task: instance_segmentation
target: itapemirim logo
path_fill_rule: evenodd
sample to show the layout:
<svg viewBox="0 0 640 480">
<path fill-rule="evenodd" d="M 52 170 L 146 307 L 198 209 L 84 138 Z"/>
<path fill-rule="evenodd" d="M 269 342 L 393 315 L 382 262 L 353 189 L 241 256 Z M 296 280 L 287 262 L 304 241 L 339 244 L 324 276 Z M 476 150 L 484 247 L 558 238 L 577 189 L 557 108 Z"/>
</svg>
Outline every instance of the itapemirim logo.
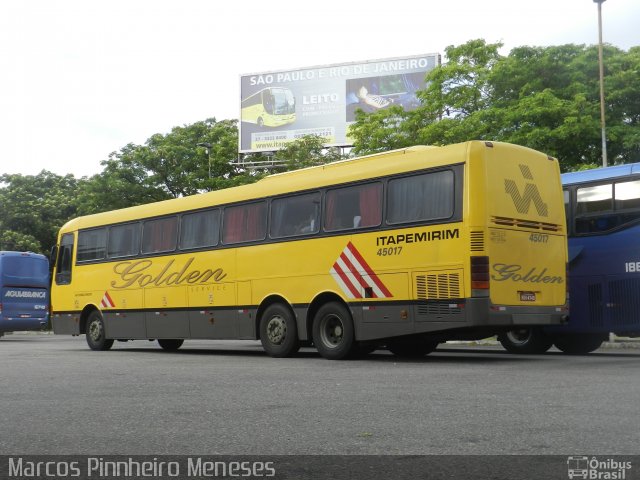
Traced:
<svg viewBox="0 0 640 480">
<path fill-rule="evenodd" d="M 510 179 L 505 179 L 505 191 L 512 199 L 519 214 L 528 214 L 531 202 L 533 202 L 537 212 L 541 216 L 548 217 L 548 206 L 542 199 L 539 191 L 537 187 L 534 183 L 526 183 L 522 196 L 515 181 Z M 522 175 L 525 180 L 534 180 L 532 173 L 528 166 L 520 164 L 519 167 Z"/>
<path fill-rule="evenodd" d="M 590 458 L 587 456 L 569 456 L 567 460 L 568 478 L 571 480 L 575 479 L 594 480 L 626 480 L 627 471 L 632 469 L 631 461 L 622 461 L 611 458 L 601 459 L 594 456 Z"/>
</svg>

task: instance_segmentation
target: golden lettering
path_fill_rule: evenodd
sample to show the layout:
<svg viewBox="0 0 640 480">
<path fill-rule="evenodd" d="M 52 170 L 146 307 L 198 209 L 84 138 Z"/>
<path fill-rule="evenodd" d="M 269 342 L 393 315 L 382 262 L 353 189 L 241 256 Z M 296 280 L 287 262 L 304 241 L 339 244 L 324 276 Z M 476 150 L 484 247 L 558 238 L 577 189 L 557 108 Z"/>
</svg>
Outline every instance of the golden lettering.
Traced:
<svg viewBox="0 0 640 480">
<path fill-rule="evenodd" d="M 127 261 L 116 264 L 113 269 L 114 273 L 120 278 L 111 282 L 112 287 L 118 289 L 124 289 L 132 286 L 143 287 L 151 285 L 155 286 L 205 283 L 211 279 L 215 282 L 220 282 L 227 276 L 223 269 L 190 270 L 189 268 L 194 261 L 194 257 L 190 257 L 182 267 L 174 266 L 175 259 L 170 260 L 161 270 L 158 274 L 155 275 L 149 271 L 154 263 L 150 260 Z"/>
</svg>

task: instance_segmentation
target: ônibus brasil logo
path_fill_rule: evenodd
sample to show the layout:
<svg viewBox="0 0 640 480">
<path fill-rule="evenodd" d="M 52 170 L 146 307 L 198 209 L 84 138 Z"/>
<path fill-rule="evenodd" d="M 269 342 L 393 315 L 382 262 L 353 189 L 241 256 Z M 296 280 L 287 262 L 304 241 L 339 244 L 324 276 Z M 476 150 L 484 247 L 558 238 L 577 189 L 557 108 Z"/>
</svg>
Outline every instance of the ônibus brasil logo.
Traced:
<svg viewBox="0 0 640 480">
<path fill-rule="evenodd" d="M 593 480 L 626 480 L 627 470 L 631 470 L 632 466 L 631 461 L 623 461 L 610 458 L 603 460 L 596 457 L 580 456 L 569 456 L 567 460 L 567 475 L 570 480 L 576 479 Z"/>
</svg>

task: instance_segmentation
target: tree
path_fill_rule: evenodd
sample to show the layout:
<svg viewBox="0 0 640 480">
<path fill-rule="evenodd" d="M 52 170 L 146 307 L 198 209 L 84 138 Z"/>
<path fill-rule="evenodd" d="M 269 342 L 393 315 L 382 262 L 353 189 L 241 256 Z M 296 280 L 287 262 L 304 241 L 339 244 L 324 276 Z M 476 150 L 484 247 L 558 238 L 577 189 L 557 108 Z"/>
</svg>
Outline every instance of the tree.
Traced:
<svg viewBox="0 0 640 480">
<path fill-rule="evenodd" d="M 325 148 L 323 145 L 324 139 L 316 135 L 308 135 L 295 140 L 276 152 L 274 156 L 274 163 L 279 164 L 284 164 L 283 170 L 289 171 L 311 166 L 323 164 L 348 158 L 348 155 L 343 155 L 339 148 Z"/>
<path fill-rule="evenodd" d="M 450 46 L 446 48 L 447 63 L 429 72 L 426 77 L 427 87 L 418 94 L 422 105 L 411 113 L 400 111 L 359 115 L 351 131 L 355 141 L 354 150 L 361 154 L 418 144 L 441 145 L 476 139 L 504 141 L 524 145 L 557 157 L 563 170 L 572 170 L 599 163 L 601 156 L 599 107 L 598 60 L 596 46 L 568 45 L 545 47 L 517 47 L 506 57 L 499 55 L 500 43 L 488 44 L 481 40 L 473 40 L 460 46 Z M 605 79 L 608 149 L 613 164 L 636 161 L 640 152 L 640 85 L 636 80 L 640 65 L 640 47 L 633 47 L 627 52 L 608 45 L 605 50 Z"/>
<path fill-rule="evenodd" d="M 60 176 L 44 170 L 36 176 L 25 176 L 18 174 L 7 174 L 0 176 L 0 249 L 5 250 L 32 251 L 46 254 L 55 243 L 57 233 L 61 226 L 76 214 L 75 196 L 80 180 L 75 179 L 73 175 Z"/>
<path fill-rule="evenodd" d="M 79 199 L 80 213 L 85 214 L 120 208 L 190 195 L 255 181 L 255 176 L 231 163 L 237 158 L 238 133 L 235 119 L 217 122 L 214 118 L 192 124 L 173 128 L 169 134 L 155 134 L 143 145 L 128 144 L 118 152 L 113 152 L 103 164 L 104 171 L 93 177 L 82 188 Z M 200 147 L 199 143 L 209 143 L 211 148 Z"/>
</svg>

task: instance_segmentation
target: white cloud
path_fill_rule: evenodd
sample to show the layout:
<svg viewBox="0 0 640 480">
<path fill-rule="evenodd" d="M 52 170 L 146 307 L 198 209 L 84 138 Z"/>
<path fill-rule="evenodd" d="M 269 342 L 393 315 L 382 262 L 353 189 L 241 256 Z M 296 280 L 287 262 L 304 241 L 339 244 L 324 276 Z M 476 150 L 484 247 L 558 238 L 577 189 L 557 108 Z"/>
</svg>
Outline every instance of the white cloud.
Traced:
<svg viewBox="0 0 640 480">
<path fill-rule="evenodd" d="M 129 142 L 142 143 L 152 134 L 214 116 L 220 119 L 238 117 L 239 74 L 444 51 L 445 46 L 460 44 L 474 38 L 505 42 L 505 52 L 518 45 L 592 44 L 597 42 L 597 6 L 590 0 L 540 0 L 536 2 L 452 0 L 448 2 L 348 2 L 333 0 L 315 3 L 286 0 L 268 2 L 216 2 L 204 0 L 163 1 L 157 0 L 120 0 L 87 2 L 83 0 L 27 0 L 0 3 L 0 131 L 4 140 L 0 153 L 0 171 L 33 174 L 45 168 L 61 174 L 89 175 L 100 172 L 99 162 Z M 640 17 L 640 3 L 635 0 L 609 0 L 603 5 L 604 41 L 625 49 L 639 44 L 636 25 Z"/>
</svg>

